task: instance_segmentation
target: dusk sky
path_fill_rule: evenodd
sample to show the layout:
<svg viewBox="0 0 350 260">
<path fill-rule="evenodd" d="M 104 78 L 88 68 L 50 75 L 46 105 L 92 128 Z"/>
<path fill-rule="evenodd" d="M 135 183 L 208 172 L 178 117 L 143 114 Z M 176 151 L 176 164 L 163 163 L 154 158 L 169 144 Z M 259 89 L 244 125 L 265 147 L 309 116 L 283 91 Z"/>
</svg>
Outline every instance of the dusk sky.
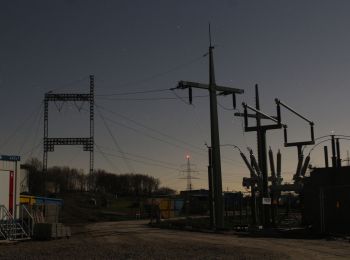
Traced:
<svg viewBox="0 0 350 260">
<path fill-rule="evenodd" d="M 179 190 L 186 188 L 183 171 L 187 153 L 191 156 L 196 179 L 192 182 L 194 188 L 207 188 L 207 154 L 205 143 L 210 144 L 209 100 L 207 91 L 194 89 L 193 106 L 187 104 L 187 91 L 169 91 L 181 80 L 208 83 L 208 25 L 210 21 L 213 35 L 216 79 L 218 85 L 244 89 L 245 93 L 237 97 L 238 110 L 242 111 L 241 103 L 254 104 L 254 85 L 259 83 L 262 111 L 272 115 L 276 114 L 274 99 L 278 98 L 315 122 L 315 137 L 332 133 L 350 135 L 349 109 L 350 85 L 350 2 L 345 0 L 294 0 L 160 1 L 88 1 L 84 0 L 48 1 L 30 1 L 2 0 L 0 4 L 0 112 L 1 116 L 0 139 L 0 153 L 22 155 L 22 163 L 32 156 L 42 160 L 43 116 L 43 101 L 45 92 L 64 93 L 89 92 L 89 75 L 94 74 L 96 80 L 95 147 L 95 168 L 117 173 L 138 172 L 161 178 L 161 184 Z M 49 104 L 49 137 L 88 137 L 88 104 Z M 243 132 L 242 119 L 233 116 L 231 97 L 218 97 L 221 144 L 235 144 L 245 151 L 247 146 L 256 149 L 256 134 Z M 242 190 L 242 178 L 249 174 L 238 153 L 228 146 L 222 146 L 223 190 Z M 89 154 L 80 147 L 56 147 L 55 152 L 49 154 L 49 167 L 54 165 L 74 167 L 88 171 Z M 272 130 L 267 135 L 268 144 L 275 152 L 282 149 L 282 177 L 289 182 L 296 169 L 296 148 L 283 148 L 283 130 Z M 283 110 L 282 121 L 289 126 L 289 136 L 294 141 L 310 140 L 308 124 Z M 322 144 L 311 155 L 311 165 L 324 166 Z M 350 143 L 344 141 L 341 148 L 344 160 Z"/>
</svg>

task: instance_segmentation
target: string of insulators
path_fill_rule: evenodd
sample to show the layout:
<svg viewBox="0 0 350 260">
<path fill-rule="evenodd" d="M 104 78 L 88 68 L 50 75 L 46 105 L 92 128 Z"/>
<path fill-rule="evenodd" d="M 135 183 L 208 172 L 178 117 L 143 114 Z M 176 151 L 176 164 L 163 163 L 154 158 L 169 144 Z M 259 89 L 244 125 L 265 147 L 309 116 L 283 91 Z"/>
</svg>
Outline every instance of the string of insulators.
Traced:
<svg viewBox="0 0 350 260">
<path fill-rule="evenodd" d="M 252 152 L 250 153 L 250 157 L 252 164 L 253 168 L 254 168 L 259 176 L 261 175 L 261 172 L 256 160 L 256 159 Z"/>
<path fill-rule="evenodd" d="M 249 170 L 251 174 L 251 177 L 256 177 L 256 175 L 253 168 L 252 167 L 248 161 L 245 155 L 241 152 L 240 153 L 240 154 L 242 158 Z"/>
<path fill-rule="evenodd" d="M 299 177 L 300 175 L 301 170 L 303 162 L 303 157 L 301 156 L 299 156 L 298 161 L 296 172 L 294 179 Z"/>
<path fill-rule="evenodd" d="M 305 159 L 305 161 L 301 170 L 300 174 L 301 176 L 305 176 L 306 171 L 309 165 L 310 159 L 310 155 L 308 155 Z"/>
<path fill-rule="evenodd" d="M 271 174 L 274 179 L 276 177 L 275 166 L 274 162 L 273 153 L 271 147 L 269 149 L 269 158 L 270 164 Z"/>
<path fill-rule="evenodd" d="M 278 150 L 277 157 L 277 177 L 280 178 L 281 176 L 281 155 L 280 150 Z"/>
</svg>

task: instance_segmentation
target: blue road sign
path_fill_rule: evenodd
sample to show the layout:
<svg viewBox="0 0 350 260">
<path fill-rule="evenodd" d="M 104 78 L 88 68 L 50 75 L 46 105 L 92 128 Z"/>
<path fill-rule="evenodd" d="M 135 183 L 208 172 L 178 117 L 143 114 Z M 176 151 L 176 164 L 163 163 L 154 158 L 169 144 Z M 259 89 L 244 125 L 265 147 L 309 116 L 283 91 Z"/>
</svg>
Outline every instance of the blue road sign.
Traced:
<svg viewBox="0 0 350 260">
<path fill-rule="evenodd" d="M 20 156 L 12 155 L 0 155 L 0 160 L 3 161 L 20 161 Z"/>
</svg>

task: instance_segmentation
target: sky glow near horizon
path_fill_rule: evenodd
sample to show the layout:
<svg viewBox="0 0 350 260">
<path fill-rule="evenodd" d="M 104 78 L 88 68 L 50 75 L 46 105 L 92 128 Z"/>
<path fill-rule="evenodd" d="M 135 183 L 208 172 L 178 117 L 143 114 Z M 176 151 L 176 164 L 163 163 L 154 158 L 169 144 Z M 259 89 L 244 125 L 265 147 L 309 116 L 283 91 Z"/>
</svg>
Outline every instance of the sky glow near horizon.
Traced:
<svg viewBox="0 0 350 260">
<path fill-rule="evenodd" d="M 344 0 L 330 1 L 272 1 L 93 1 L 72 0 L 60 1 L 5 1 L 0 2 L 0 29 L 2 37 L 0 45 L 0 110 L 2 121 L 0 132 L 0 153 L 5 154 L 17 154 L 22 156 L 24 161 L 30 157 L 42 159 L 43 111 L 42 103 L 45 93 L 51 90 L 56 93 L 89 91 L 89 75 L 94 73 L 96 82 L 95 143 L 95 168 L 117 173 L 134 172 L 148 174 L 160 178 L 161 184 L 179 190 L 186 188 L 183 172 L 188 153 L 196 171 L 193 188 L 207 188 L 207 155 L 205 143 L 210 144 L 209 101 L 205 90 L 193 90 L 193 107 L 187 104 L 187 91 L 176 90 L 176 95 L 169 90 L 181 80 L 208 83 L 208 24 L 210 20 L 213 34 L 216 83 L 220 85 L 244 89 L 245 93 L 237 96 L 238 109 L 242 110 L 241 103 L 254 104 L 254 85 L 259 84 L 261 109 L 271 115 L 276 115 L 274 99 L 278 98 L 315 122 L 316 137 L 332 133 L 350 135 L 350 124 L 348 120 L 350 86 L 350 35 L 350 3 Z M 49 104 L 49 137 L 76 137 L 89 135 L 87 104 Z M 235 144 L 245 151 L 247 146 L 256 149 L 256 134 L 242 132 L 242 119 L 233 117 L 231 97 L 218 97 L 221 144 Z M 249 175 L 238 153 L 229 146 L 222 146 L 223 190 L 242 190 L 242 177 Z M 87 172 L 89 155 L 79 147 L 56 147 L 55 152 L 49 154 L 49 166 L 57 165 L 81 168 Z M 296 148 L 283 148 L 283 130 L 268 131 L 267 139 L 276 156 L 278 148 L 282 153 L 283 179 L 290 181 L 297 164 Z M 282 122 L 288 124 L 290 140 L 303 141 L 310 138 L 308 124 L 282 109 Z M 323 166 L 323 150 L 321 144 L 312 152 L 311 165 Z M 341 143 L 342 157 L 346 158 L 349 142 L 345 140 Z M 120 95 L 129 92 L 146 92 L 151 90 L 163 90 L 154 92 Z M 110 135 L 106 125 L 113 134 L 115 141 Z"/>
</svg>

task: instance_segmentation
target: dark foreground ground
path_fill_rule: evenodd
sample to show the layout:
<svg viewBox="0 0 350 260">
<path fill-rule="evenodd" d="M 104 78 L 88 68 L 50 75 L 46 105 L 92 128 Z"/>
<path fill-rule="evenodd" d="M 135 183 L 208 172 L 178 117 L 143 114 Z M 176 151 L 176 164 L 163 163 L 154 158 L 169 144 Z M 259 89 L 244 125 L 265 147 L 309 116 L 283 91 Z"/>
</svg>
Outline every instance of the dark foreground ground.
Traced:
<svg viewBox="0 0 350 260">
<path fill-rule="evenodd" d="M 85 226 L 77 226 L 73 228 L 73 236 L 69 239 L 64 239 L 48 241 L 31 241 L 16 243 L 8 243 L 0 242 L 0 259 L 109 259 L 350 259 L 350 243 L 345 241 L 307 240 L 278 239 L 274 238 L 254 238 L 240 237 L 233 235 L 211 234 L 151 228 L 146 225 L 147 221 L 126 221 L 124 222 L 109 222 L 89 224 Z"/>
</svg>

